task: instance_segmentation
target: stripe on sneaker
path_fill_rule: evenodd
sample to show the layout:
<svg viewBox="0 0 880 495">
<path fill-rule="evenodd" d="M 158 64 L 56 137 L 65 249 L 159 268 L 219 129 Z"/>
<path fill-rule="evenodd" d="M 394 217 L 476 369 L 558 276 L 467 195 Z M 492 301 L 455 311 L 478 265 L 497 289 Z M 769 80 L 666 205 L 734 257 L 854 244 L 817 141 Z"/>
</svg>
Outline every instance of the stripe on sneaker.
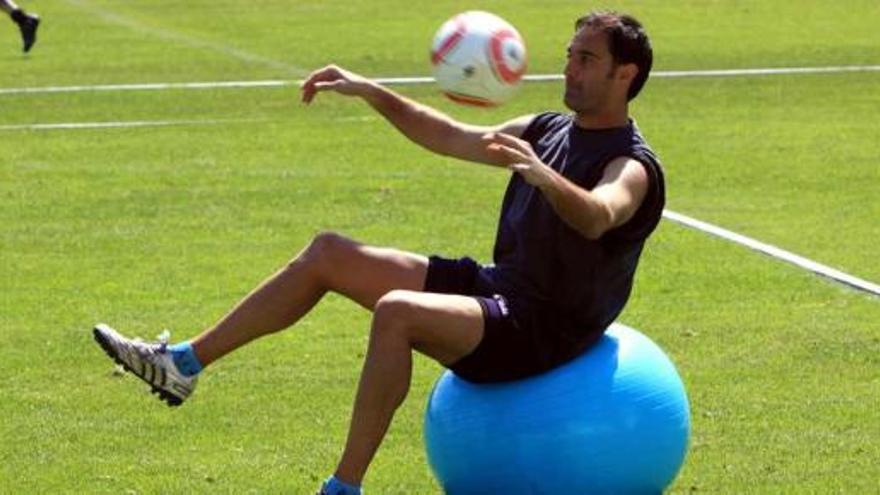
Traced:
<svg viewBox="0 0 880 495">
<path fill-rule="evenodd" d="M 125 369 L 149 385 L 153 394 L 158 394 L 159 398 L 170 406 L 179 406 L 191 395 L 196 382 L 195 378 L 188 378 L 177 374 L 175 369 L 169 366 L 175 366 L 165 354 L 164 347 L 157 344 L 142 343 L 139 339 L 129 340 L 120 336 L 112 329 L 103 325 L 99 325 L 94 328 L 93 333 L 95 340 L 110 358 Z"/>
</svg>

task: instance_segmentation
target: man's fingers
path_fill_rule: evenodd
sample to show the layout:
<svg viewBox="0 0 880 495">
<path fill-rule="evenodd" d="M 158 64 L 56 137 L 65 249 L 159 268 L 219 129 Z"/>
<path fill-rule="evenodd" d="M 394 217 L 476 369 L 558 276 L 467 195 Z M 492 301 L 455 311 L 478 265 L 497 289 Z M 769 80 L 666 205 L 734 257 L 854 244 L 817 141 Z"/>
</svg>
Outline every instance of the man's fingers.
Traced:
<svg viewBox="0 0 880 495">
<path fill-rule="evenodd" d="M 531 148 L 527 142 L 512 135 L 504 133 L 492 133 L 492 141 L 499 143 L 519 149 L 523 150 Z"/>
<path fill-rule="evenodd" d="M 533 161 L 536 157 L 534 151 L 529 143 L 510 134 L 500 133 L 487 133 L 482 139 L 491 143 L 489 146 L 496 146 L 500 150 L 504 150 L 503 155 L 509 163 L 510 161 L 522 162 Z"/>
<path fill-rule="evenodd" d="M 301 101 L 307 104 L 311 102 L 317 92 L 315 85 L 315 80 L 308 79 L 301 86 Z"/>
<path fill-rule="evenodd" d="M 334 65 L 328 65 L 312 72 L 302 83 L 302 99 L 303 103 L 310 103 L 318 92 L 334 88 L 339 84 L 345 82 L 345 75 L 341 69 Z"/>
<path fill-rule="evenodd" d="M 528 157 L 520 151 L 512 147 L 497 143 L 492 143 L 487 146 L 487 150 L 491 153 L 496 154 L 500 154 L 507 162 L 522 162 Z"/>
<path fill-rule="evenodd" d="M 346 81 L 338 68 L 331 65 L 315 71 L 310 74 L 302 84 L 302 101 L 307 104 L 313 100 L 317 92 L 333 89 Z"/>
<path fill-rule="evenodd" d="M 317 82 L 313 85 L 316 91 L 323 91 L 335 89 L 345 83 L 345 81 L 336 79 L 338 80 L 328 81 Z"/>
<path fill-rule="evenodd" d="M 496 135 L 499 133 L 493 132 L 487 132 L 482 135 L 481 139 L 485 142 L 489 143 L 497 141 L 496 140 Z"/>
</svg>

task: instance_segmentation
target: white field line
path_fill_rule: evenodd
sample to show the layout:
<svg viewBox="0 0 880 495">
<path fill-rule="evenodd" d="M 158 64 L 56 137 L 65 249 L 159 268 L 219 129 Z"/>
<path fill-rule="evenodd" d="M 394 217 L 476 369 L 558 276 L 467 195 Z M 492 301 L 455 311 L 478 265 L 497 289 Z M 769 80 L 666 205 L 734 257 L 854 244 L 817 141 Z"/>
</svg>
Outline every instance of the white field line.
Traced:
<svg viewBox="0 0 880 495">
<path fill-rule="evenodd" d="M 747 247 L 780 260 L 784 261 L 851 287 L 880 297 L 880 285 L 864 280 L 779 248 L 722 228 L 669 210 L 664 210 L 663 217 L 669 220 Z"/>
<path fill-rule="evenodd" d="M 161 28 L 149 25 L 130 17 L 111 11 L 104 5 L 96 6 L 87 0 L 66 0 L 67 3 L 103 20 L 104 22 L 126 28 L 138 34 L 152 36 L 168 42 L 176 43 L 192 48 L 211 51 L 242 61 L 253 64 L 266 66 L 296 75 L 309 73 L 305 69 L 240 49 L 226 44 L 208 41 L 165 28 Z"/>
<path fill-rule="evenodd" d="M 136 91 L 188 89 L 215 89 L 238 88 L 273 87 L 293 85 L 296 81 L 228 81 L 206 82 L 176 83 L 149 83 L 106 85 L 92 85 L 22 88 L 0 88 L 0 94 L 32 94 L 55 93 L 97 92 L 114 91 Z"/>
<path fill-rule="evenodd" d="M 238 120 L 230 119 L 220 119 L 218 120 L 167 120 L 145 121 L 124 121 L 90 122 L 46 123 L 7 125 L 0 125 L 0 131 L 16 131 L 27 130 L 31 131 L 62 130 L 101 129 L 116 128 L 131 128 L 154 127 L 213 125 L 217 125 L 235 123 L 252 123 L 259 122 L 259 120 L 249 119 L 242 119 Z"/>
<path fill-rule="evenodd" d="M 0 95 L 87 92 L 114 91 L 181 90 L 208 89 L 255 88 L 299 86 L 303 80 L 259 80 L 255 81 L 231 81 L 175 82 L 59 86 L 21 88 L 0 88 Z M 864 72 L 880 72 L 880 65 L 854 66 L 763 68 L 718 70 L 670 71 L 656 71 L 650 76 L 656 78 L 730 77 L 808 74 L 818 74 Z M 433 77 L 382 77 L 374 79 L 380 83 L 390 85 L 430 84 L 434 82 Z M 559 74 L 526 75 L 525 80 L 531 82 L 546 82 L 561 81 L 563 77 Z"/>
<path fill-rule="evenodd" d="M 849 286 L 880 297 L 880 286 L 779 248 L 705 222 L 668 210 L 663 211 L 664 218 L 747 247 Z M 30 88 L 0 88 L 0 94 L 47 93 L 60 93 L 94 91 L 117 91 L 272 87 L 299 85 L 301 81 L 270 80 L 266 81 L 235 81 L 172 83 L 158 83 Z M 802 67 L 798 68 L 768 68 L 694 71 L 657 71 L 651 77 L 679 78 L 684 77 L 729 77 L 856 72 L 880 72 L 880 65 L 861 66 Z M 75 129 L 217 124 L 231 121 L 148 121 L 36 124 L 0 126 L 0 130 L 20 130 Z M 434 82 L 432 77 L 395 77 L 375 79 L 380 83 L 392 85 L 397 84 L 424 84 Z M 529 81 L 558 81 L 562 79 L 562 75 L 532 75 L 525 78 Z"/>
<path fill-rule="evenodd" d="M 774 246 L 670 210 L 664 210 L 663 217 L 669 220 L 747 247 L 780 260 L 784 261 L 851 287 L 880 297 L 880 286 Z M 116 122 L 90 122 L 43 124 L 11 125 L 0 126 L 0 131 L 19 130 L 64 130 L 153 127 L 195 125 L 214 125 L 235 122 L 247 122 L 249 121 L 211 120 L 182 120 L 180 121 L 138 121 Z"/>
</svg>

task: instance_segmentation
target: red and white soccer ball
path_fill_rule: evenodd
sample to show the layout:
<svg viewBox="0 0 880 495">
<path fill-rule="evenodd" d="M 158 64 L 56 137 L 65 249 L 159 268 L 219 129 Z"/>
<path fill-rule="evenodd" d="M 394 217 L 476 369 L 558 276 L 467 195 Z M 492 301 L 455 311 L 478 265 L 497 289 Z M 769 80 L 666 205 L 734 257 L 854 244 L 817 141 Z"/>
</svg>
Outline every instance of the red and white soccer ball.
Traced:
<svg viewBox="0 0 880 495">
<path fill-rule="evenodd" d="M 527 58 L 525 43 L 514 27 L 501 18 L 491 13 L 479 11 L 469 11 L 457 15 L 443 24 L 434 37 L 431 54 L 434 78 L 444 93 L 451 99 L 460 103 L 481 106 L 493 106 L 501 104 L 513 96 L 526 70 Z"/>
</svg>

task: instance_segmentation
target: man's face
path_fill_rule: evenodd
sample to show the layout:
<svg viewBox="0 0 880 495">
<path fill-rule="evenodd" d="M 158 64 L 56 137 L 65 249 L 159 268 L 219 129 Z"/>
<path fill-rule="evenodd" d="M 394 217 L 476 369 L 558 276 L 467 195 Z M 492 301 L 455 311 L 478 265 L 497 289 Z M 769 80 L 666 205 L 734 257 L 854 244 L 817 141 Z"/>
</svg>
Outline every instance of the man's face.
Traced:
<svg viewBox="0 0 880 495">
<path fill-rule="evenodd" d="M 584 26 L 576 32 L 568 47 L 567 61 L 564 69 L 565 83 L 564 102 L 568 108 L 577 113 L 589 115 L 602 110 L 608 104 L 614 85 L 620 83 L 615 81 L 616 67 L 608 47 L 607 34 L 590 27 Z"/>
</svg>

